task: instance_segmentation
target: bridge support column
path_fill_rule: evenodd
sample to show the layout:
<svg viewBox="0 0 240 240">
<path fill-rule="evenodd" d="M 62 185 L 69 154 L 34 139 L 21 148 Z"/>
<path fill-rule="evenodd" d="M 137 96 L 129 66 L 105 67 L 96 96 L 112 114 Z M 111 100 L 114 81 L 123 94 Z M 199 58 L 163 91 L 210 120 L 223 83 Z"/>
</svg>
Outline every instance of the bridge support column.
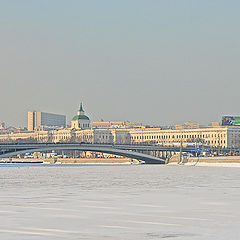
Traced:
<svg viewBox="0 0 240 240">
<path fill-rule="evenodd" d="M 151 156 L 157 157 L 156 156 L 156 151 L 152 150 L 154 151 L 151 151 Z"/>
</svg>

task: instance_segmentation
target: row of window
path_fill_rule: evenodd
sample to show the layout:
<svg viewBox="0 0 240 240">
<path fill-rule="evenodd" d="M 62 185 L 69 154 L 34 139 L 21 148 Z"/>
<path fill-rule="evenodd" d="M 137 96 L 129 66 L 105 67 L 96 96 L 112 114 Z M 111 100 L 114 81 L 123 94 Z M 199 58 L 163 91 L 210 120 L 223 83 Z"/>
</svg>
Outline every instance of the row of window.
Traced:
<svg viewBox="0 0 240 240">
<path fill-rule="evenodd" d="M 176 138 L 179 139 L 193 139 L 208 138 L 212 137 L 213 138 L 221 138 L 226 137 L 226 134 L 204 134 L 202 135 L 176 135 Z M 155 135 L 143 136 L 139 135 L 141 136 L 132 136 L 131 138 L 132 140 L 147 139 L 175 139 L 175 135 L 169 136 L 171 135 Z"/>
</svg>

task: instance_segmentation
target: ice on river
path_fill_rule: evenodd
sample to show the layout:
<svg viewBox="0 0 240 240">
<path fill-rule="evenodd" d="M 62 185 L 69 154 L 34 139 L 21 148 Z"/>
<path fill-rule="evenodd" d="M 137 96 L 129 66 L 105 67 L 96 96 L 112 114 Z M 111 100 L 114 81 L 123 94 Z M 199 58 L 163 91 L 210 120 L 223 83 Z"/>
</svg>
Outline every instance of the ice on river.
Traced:
<svg viewBox="0 0 240 240">
<path fill-rule="evenodd" d="M 98 166 L 92 165 L 58 166 L 0 165 L 0 239 L 12 240 L 27 239 L 43 240 L 64 239 L 114 239 L 118 240 L 147 239 L 170 239 L 213 240 L 240 239 L 240 168 L 212 167 L 145 165 L 128 165 Z"/>
</svg>

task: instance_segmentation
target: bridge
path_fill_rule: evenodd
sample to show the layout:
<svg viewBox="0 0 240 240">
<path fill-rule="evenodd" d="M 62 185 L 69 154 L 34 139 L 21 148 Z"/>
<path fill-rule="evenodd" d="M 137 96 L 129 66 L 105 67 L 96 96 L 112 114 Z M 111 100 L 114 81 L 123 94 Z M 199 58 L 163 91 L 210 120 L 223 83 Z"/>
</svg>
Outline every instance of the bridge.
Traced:
<svg viewBox="0 0 240 240">
<path fill-rule="evenodd" d="M 100 144 L 91 144 L 69 143 L 22 143 L 16 143 L 12 144 L 0 144 L 0 158 L 6 158 L 15 156 L 19 155 L 23 155 L 27 153 L 40 152 L 47 152 L 55 150 L 55 151 L 68 150 L 74 151 L 75 150 L 87 152 L 86 151 L 105 153 L 112 154 L 125 157 L 139 160 L 143 161 L 147 164 L 164 164 L 166 160 L 170 158 L 174 153 L 182 151 L 183 152 L 190 152 L 194 150 L 194 147 L 182 147 L 184 148 L 176 147 L 171 147 L 156 145 L 122 145 Z"/>
<path fill-rule="evenodd" d="M 164 164 L 165 160 L 161 158 L 144 153 L 140 152 L 137 152 L 138 148 L 131 147 L 131 145 L 122 145 L 88 144 L 56 144 L 48 143 L 42 144 L 36 143 L 38 144 L 0 144 L 0 158 L 6 158 L 15 156 L 19 155 L 23 155 L 27 153 L 40 152 L 46 152 L 56 150 L 54 151 L 69 150 L 88 151 L 112 154 L 125 157 L 139 160 L 143 161 L 147 164 Z M 146 147 L 141 150 L 146 150 Z"/>
<path fill-rule="evenodd" d="M 127 145 L 98 144 L 74 143 L 9 143 L 11 144 L 4 143 L 0 143 L 0 158 L 7 158 L 19 155 L 23 155 L 27 153 L 40 152 L 47 152 L 55 150 L 56 151 L 69 150 L 74 151 L 74 150 L 86 152 L 87 151 L 105 153 L 116 155 L 139 160 L 143 161 L 147 164 L 164 164 L 171 156 L 177 152 L 189 152 L 198 151 L 195 146 L 189 147 L 191 146 L 183 147 L 177 146 L 149 145 L 135 145 L 131 144 Z M 226 152 L 230 149 L 222 149 L 221 152 Z M 211 151 L 216 151 L 216 149 L 207 149 Z"/>
</svg>

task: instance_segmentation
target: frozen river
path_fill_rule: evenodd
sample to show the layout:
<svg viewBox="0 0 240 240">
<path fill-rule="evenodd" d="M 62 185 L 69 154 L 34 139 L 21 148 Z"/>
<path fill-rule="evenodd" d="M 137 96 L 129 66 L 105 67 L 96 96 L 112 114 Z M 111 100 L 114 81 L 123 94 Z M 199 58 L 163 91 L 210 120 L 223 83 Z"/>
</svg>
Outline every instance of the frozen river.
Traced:
<svg viewBox="0 0 240 240">
<path fill-rule="evenodd" d="M 152 239 L 213 240 L 240 239 L 240 168 L 148 165 L 94 166 L 36 166 L 0 165 L 0 239 L 9 240 L 29 239 L 33 240 L 68 239 L 126 240 L 141 239 Z"/>
</svg>

